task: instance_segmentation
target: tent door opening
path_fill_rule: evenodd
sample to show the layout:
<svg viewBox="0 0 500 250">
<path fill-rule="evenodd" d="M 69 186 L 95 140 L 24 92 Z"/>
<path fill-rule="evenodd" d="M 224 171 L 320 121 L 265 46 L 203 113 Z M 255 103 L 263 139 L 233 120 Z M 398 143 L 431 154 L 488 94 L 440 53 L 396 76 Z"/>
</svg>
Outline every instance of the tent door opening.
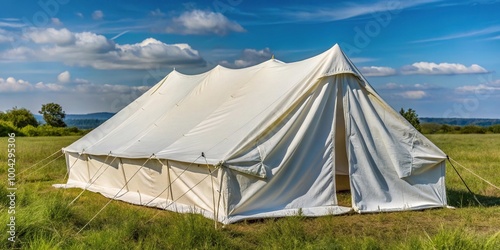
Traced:
<svg viewBox="0 0 500 250">
<path fill-rule="evenodd" d="M 337 87 L 337 93 L 335 113 L 334 142 L 334 160 L 335 184 L 337 203 L 339 206 L 352 207 L 351 199 L 349 171 L 349 163 L 347 155 L 346 140 L 346 129 L 344 115 L 345 112 L 343 106 L 343 95 L 342 86 L 339 84 Z"/>
</svg>

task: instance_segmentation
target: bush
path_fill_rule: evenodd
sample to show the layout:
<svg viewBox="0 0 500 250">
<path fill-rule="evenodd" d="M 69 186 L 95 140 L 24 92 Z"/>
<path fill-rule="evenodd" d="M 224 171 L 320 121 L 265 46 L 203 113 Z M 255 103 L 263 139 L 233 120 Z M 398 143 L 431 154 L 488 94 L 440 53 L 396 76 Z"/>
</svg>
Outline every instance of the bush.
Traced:
<svg viewBox="0 0 500 250">
<path fill-rule="evenodd" d="M 78 128 L 74 127 L 65 127 L 67 128 L 59 127 L 53 127 L 49 125 L 43 125 L 38 127 L 34 127 L 29 125 L 20 130 L 22 133 L 29 136 L 63 136 L 78 135 L 82 135 L 87 131 L 80 131 Z"/>
<path fill-rule="evenodd" d="M 421 125 L 421 132 L 424 134 L 434 134 L 438 133 L 445 134 L 475 134 L 496 133 L 500 133 L 500 124 L 493 125 L 486 127 L 475 125 L 460 126 L 454 125 L 431 123 L 425 123 Z"/>
<path fill-rule="evenodd" d="M 500 133 L 500 124 L 496 124 L 498 125 L 493 125 L 488 128 L 489 131 L 493 133 Z"/>
<path fill-rule="evenodd" d="M 485 134 L 487 131 L 488 130 L 484 127 L 479 126 L 475 125 L 466 125 L 468 126 L 464 126 L 461 130 L 461 133 L 466 134 Z"/>
<path fill-rule="evenodd" d="M 0 137 L 4 137 L 8 136 L 9 133 L 14 133 L 17 135 L 15 136 L 20 136 L 24 135 L 21 131 L 12 124 L 12 122 L 4 121 L 0 120 Z"/>
<path fill-rule="evenodd" d="M 21 129 L 21 132 L 26 135 L 29 136 L 38 136 L 40 135 L 39 128 L 35 127 L 31 125 L 28 125 Z"/>
<path fill-rule="evenodd" d="M 14 107 L 13 109 L 9 110 L 8 109 L 6 113 L 2 113 L 2 115 L 0 115 L 0 119 L 12 122 L 13 125 L 18 128 L 22 128 L 29 125 L 36 126 L 34 127 L 38 126 L 38 123 L 36 119 L 32 113 L 27 109 Z"/>
<path fill-rule="evenodd" d="M 435 123 L 425 123 L 420 125 L 421 129 L 421 132 L 425 134 L 432 134 L 440 132 L 442 125 Z"/>
</svg>

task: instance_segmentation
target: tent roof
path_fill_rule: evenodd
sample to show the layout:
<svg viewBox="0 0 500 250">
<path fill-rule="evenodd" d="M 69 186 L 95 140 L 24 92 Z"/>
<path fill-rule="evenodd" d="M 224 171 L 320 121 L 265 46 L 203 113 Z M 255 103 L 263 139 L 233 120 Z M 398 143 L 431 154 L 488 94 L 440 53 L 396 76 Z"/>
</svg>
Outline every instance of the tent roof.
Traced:
<svg viewBox="0 0 500 250">
<path fill-rule="evenodd" d="M 249 131 L 255 131 L 266 127 L 266 121 L 273 122 L 272 116 L 278 116 L 298 99 L 322 77 L 338 74 L 347 73 L 360 76 L 356 68 L 344 54 L 337 44 L 330 49 L 312 58 L 292 63 L 286 63 L 273 59 L 251 67 L 239 69 L 229 69 L 219 65 L 207 72 L 196 75 L 184 75 L 174 70 L 148 91 L 103 124 L 81 139 L 64 149 L 65 151 L 99 155 L 109 155 L 131 158 L 147 158 L 154 154 L 159 158 L 190 162 L 197 160 L 205 164 L 199 157 L 203 151 L 211 165 L 227 158 L 239 143 L 249 135 Z"/>
</svg>

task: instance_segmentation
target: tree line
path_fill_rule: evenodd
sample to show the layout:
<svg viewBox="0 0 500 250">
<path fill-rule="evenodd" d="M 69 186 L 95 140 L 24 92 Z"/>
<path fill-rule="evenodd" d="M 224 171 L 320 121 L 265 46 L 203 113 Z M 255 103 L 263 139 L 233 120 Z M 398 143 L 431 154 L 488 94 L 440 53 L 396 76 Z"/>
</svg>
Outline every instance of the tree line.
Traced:
<svg viewBox="0 0 500 250">
<path fill-rule="evenodd" d="M 15 133 L 19 136 L 51 136 L 74 135 L 84 134 L 87 131 L 82 131 L 75 127 L 68 127 L 64 121 L 65 113 L 61 105 L 54 103 L 48 103 L 42 105 L 40 110 L 38 111 L 43 117 L 45 124 L 39 124 L 39 123 L 31 111 L 25 108 L 19 108 L 15 107 L 5 112 L 0 111 L 0 136 L 6 136 L 10 133 Z"/>
<path fill-rule="evenodd" d="M 79 129 L 76 127 L 68 127 L 64 120 L 66 115 L 61 105 L 54 103 L 42 104 L 42 106 L 39 112 L 43 117 L 45 124 L 39 124 L 36 118 L 28 109 L 15 107 L 5 112 L 0 111 L 0 136 L 6 136 L 10 133 L 15 133 L 19 136 L 51 136 L 82 135 L 86 133 L 91 129 Z M 424 134 L 433 134 L 437 133 L 448 134 L 473 134 L 500 133 L 500 124 L 488 126 L 468 125 L 463 126 L 433 123 L 421 123 L 415 110 L 411 109 L 405 110 L 402 107 L 399 112 L 403 117 L 419 131 Z M 93 125 L 98 125 L 103 122 L 94 118 L 84 122 L 89 123 L 89 127 L 96 127 Z M 80 119 L 78 122 L 82 122 Z"/>
<path fill-rule="evenodd" d="M 402 107 L 399 112 L 402 116 L 420 132 L 424 134 L 437 134 L 435 133 L 444 134 L 477 134 L 496 133 L 500 133 L 500 124 L 494 124 L 489 126 L 467 125 L 462 126 L 456 125 L 443 124 L 435 123 L 423 123 L 421 124 L 416 111 L 410 108 L 405 111 Z"/>
</svg>

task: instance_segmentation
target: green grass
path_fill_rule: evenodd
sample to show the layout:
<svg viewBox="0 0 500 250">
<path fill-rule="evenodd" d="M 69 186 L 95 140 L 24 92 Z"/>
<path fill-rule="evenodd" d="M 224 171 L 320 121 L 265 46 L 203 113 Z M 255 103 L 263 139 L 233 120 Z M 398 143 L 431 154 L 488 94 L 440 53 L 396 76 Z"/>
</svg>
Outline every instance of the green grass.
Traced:
<svg viewBox="0 0 500 250">
<path fill-rule="evenodd" d="M 213 222 L 199 215 L 183 214 L 136 206 L 117 201 L 113 202 L 81 233 L 76 234 L 109 199 L 97 194 L 86 191 L 74 205 L 67 206 L 82 190 L 77 189 L 55 189 L 50 185 L 64 182 L 66 167 L 63 157 L 46 166 L 39 165 L 23 173 L 19 173 L 56 151 L 78 139 L 78 137 L 17 137 L 16 152 L 18 179 L 17 189 L 16 225 L 17 241 L 13 244 L 7 241 L 6 227 L 1 230 L 0 249 L 16 248 L 21 249 L 253 249 L 500 249 L 500 192 L 481 181 L 460 167 L 456 166 L 472 190 L 484 206 L 478 205 L 448 164 L 446 178 L 449 204 L 458 209 L 434 209 L 421 211 L 369 214 L 353 214 L 308 218 L 299 216 L 283 218 L 246 221 L 215 229 Z M 427 136 L 451 157 L 498 186 L 500 182 L 500 134 L 474 135 L 451 135 L 437 134 Z M 7 189 L 5 185 L 7 177 L 7 137 L 0 137 L 0 212 L 0 220 L 4 225 L 9 222 Z"/>
</svg>

